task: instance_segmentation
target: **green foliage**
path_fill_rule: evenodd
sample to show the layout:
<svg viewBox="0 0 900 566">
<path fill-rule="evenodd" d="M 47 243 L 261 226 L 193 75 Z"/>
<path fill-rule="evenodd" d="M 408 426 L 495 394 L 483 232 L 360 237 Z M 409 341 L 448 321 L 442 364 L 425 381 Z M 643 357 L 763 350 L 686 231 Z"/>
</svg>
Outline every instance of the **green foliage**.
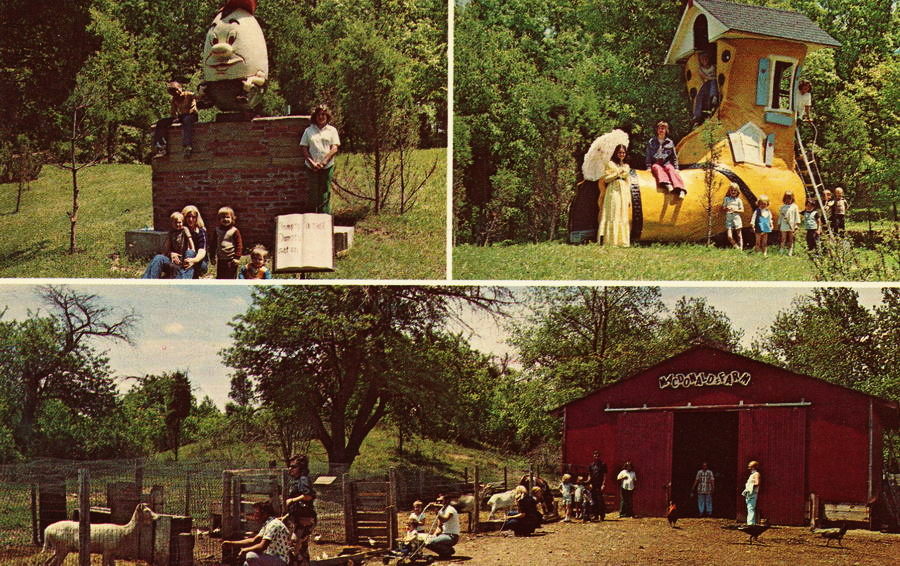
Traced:
<svg viewBox="0 0 900 566">
<path fill-rule="evenodd" d="M 457 353 L 442 327 L 457 301 L 493 309 L 494 301 L 478 289 L 415 287 L 329 287 L 266 288 L 255 292 L 252 306 L 232 323 L 234 344 L 222 352 L 224 362 L 251 377 L 262 405 L 286 419 L 303 418 L 311 426 L 314 437 L 324 445 L 332 467 L 339 470 L 352 464 L 366 435 L 387 415 L 400 413 L 424 396 L 429 404 L 439 407 L 448 400 L 446 384 L 454 378 L 446 356 Z"/>
<path fill-rule="evenodd" d="M 900 235 L 895 225 L 890 229 L 882 231 L 882 241 L 876 245 L 874 252 L 864 252 L 856 247 L 851 239 L 845 236 L 829 233 L 823 233 L 815 254 L 810 254 L 809 258 L 816 271 L 816 279 L 825 281 L 878 280 L 888 281 L 896 280 L 900 269 Z"/>
<path fill-rule="evenodd" d="M 792 371 L 818 377 L 836 384 L 897 400 L 899 391 L 896 368 L 900 362 L 897 338 L 900 334 L 900 295 L 895 287 L 883 289 L 883 303 L 873 311 L 860 305 L 858 293 L 850 287 L 815 288 L 809 295 L 796 299 L 789 308 L 776 314 L 773 324 L 754 342 L 754 348 L 765 355 L 772 361 Z"/>
<path fill-rule="evenodd" d="M 457 9 L 455 108 L 463 130 L 454 142 L 454 171 L 462 186 L 456 189 L 457 241 L 482 245 L 506 240 L 539 242 L 561 237 L 581 158 L 593 138 L 618 126 L 637 134 L 664 114 L 678 128 L 685 128 L 687 116 L 675 94 L 669 99 L 659 96 L 660 89 L 680 93 L 677 73 L 647 63 L 655 57 L 662 59 L 669 39 L 663 39 L 661 20 L 677 19 L 678 1 L 651 6 L 641 3 L 529 0 L 512 2 L 472 1 Z M 639 155 L 638 142 L 632 140 L 632 156 Z M 641 29 L 637 35 L 618 32 L 630 29 Z"/>
<path fill-rule="evenodd" d="M 0 45 L 0 78 L 5 86 L 0 91 L 0 107 L 4 108 L 6 117 L 0 125 L 0 140 L 8 141 L 25 132 L 42 148 L 46 148 L 59 137 L 52 118 L 53 110 L 67 99 L 75 83 L 76 74 L 87 57 L 99 45 L 97 39 L 86 33 L 92 0 L 75 0 L 68 2 L 33 2 L 29 0 L 12 0 L 4 3 L 2 20 L 5 35 Z"/>
<path fill-rule="evenodd" d="M 527 313 L 523 321 L 512 325 L 509 342 L 516 350 L 523 370 L 505 383 L 502 395 L 511 400 L 508 407 L 501 409 L 516 426 L 517 436 L 527 445 L 539 444 L 542 438 L 554 437 L 558 421 L 549 411 L 604 386 L 618 381 L 701 342 L 733 350 L 737 348 L 742 334 L 734 329 L 728 317 L 699 298 L 681 298 L 670 313 L 663 303 L 658 287 L 539 287 L 528 289 L 525 301 Z"/>
<path fill-rule="evenodd" d="M 156 375 L 148 375 L 132 378 L 137 382 L 122 398 L 124 427 L 142 455 L 171 450 L 173 458 L 177 460 L 181 446 L 203 439 L 221 438 L 228 428 L 226 418 L 208 396 L 198 403 L 192 392 L 189 377 L 185 371 L 174 371 Z"/>
<path fill-rule="evenodd" d="M 104 339 L 127 341 L 134 317 L 128 313 L 122 316 L 100 302 L 97 296 L 55 287 L 45 287 L 38 291 L 48 309 L 48 314 L 32 313 L 23 321 L 0 321 L 0 351 L 4 360 L 0 367 L 0 391 L 5 395 L 6 423 L 14 432 L 17 450 L 24 455 L 33 455 L 46 442 L 55 447 L 50 436 L 42 432 L 42 424 L 65 423 L 65 416 L 59 416 L 62 409 L 88 422 L 92 420 L 102 421 L 116 406 L 115 387 L 105 354 L 95 349 L 94 342 Z M 45 411 L 45 405 L 52 401 L 56 403 Z"/>
</svg>

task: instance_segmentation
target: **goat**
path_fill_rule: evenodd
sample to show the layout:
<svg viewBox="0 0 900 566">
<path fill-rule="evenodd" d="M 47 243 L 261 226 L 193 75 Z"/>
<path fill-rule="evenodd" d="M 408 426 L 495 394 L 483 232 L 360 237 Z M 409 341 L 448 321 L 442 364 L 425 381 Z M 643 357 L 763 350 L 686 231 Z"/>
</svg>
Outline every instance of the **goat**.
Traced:
<svg viewBox="0 0 900 566">
<path fill-rule="evenodd" d="M 151 522 L 158 517 L 146 503 L 139 503 L 136 508 L 129 522 L 125 525 L 111 524 L 91 524 L 90 529 L 90 553 L 103 555 L 103 566 L 115 566 L 115 559 L 136 559 L 138 554 L 138 525 Z M 79 522 L 66 520 L 56 522 L 46 527 L 44 534 L 44 542 L 43 553 L 53 550 L 54 554 L 44 562 L 44 566 L 62 566 L 64 560 L 70 552 L 79 553 Z"/>
<path fill-rule="evenodd" d="M 504 510 L 511 509 L 516 505 L 515 494 L 515 490 L 512 490 L 495 494 L 490 497 L 487 504 L 492 507 L 487 520 L 491 520 L 494 514 L 498 510 Z"/>
</svg>

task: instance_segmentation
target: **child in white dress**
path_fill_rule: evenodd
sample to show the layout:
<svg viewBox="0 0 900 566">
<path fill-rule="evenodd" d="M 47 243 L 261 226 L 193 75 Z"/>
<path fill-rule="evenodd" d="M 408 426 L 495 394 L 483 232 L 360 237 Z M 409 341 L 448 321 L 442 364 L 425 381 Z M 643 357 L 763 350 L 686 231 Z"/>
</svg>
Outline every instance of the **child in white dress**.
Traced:
<svg viewBox="0 0 900 566">
<path fill-rule="evenodd" d="M 723 202 L 722 209 L 725 213 L 725 226 L 729 243 L 736 249 L 742 249 L 743 245 L 742 236 L 742 219 L 741 214 L 744 210 L 743 202 L 740 197 L 738 184 L 732 182 L 729 187 Z"/>
<path fill-rule="evenodd" d="M 793 255 L 793 250 L 795 238 L 795 233 L 800 223 L 800 212 L 798 207 L 794 201 L 794 197 L 792 191 L 786 191 L 783 197 L 783 204 L 780 209 L 779 214 L 780 246 L 780 250 L 782 254 L 787 250 L 788 255 Z"/>
</svg>

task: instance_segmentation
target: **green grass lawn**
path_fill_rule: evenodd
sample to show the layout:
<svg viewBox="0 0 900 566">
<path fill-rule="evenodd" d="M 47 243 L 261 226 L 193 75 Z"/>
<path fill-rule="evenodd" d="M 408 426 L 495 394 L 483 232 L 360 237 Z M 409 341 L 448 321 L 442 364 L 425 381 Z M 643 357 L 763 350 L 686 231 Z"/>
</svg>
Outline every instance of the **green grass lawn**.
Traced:
<svg viewBox="0 0 900 566">
<path fill-rule="evenodd" d="M 69 254 L 69 221 L 66 213 L 71 207 L 71 182 L 68 172 L 46 165 L 40 176 L 23 195 L 20 212 L 14 214 L 17 188 L 16 184 L 0 184 L 0 277 L 62 277 L 133 278 L 141 276 L 147 260 L 131 260 L 124 255 L 124 231 L 152 226 L 151 171 L 147 165 L 100 165 L 83 170 L 79 175 L 80 204 L 77 238 L 79 253 Z M 346 257 L 338 259 L 335 273 L 316 275 L 320 278 L 361 279 L 441 279 L 445 277 L 446 194 L 445 185 L 445 149 L 433 149 L 417 152 L 415 166 L 422 169 L 438 158 L 438 167 L 414 209 L 405 215 L 389 214 L 372 215 L 357 224 L 354 246 Z M 333 206 L 339 207 L 344 204 L 337 197 Z M 356 157 L 344 155 L 341 159 L 351 160 Z"/>
<path fill-rule="evenodd" d="M 817 279 L 815 268 L 807 256 L 805 240 L 797 243 L 793 256 L 780 255 L 777 245 L 769 245 L 768 257 L 732 249 L 710 247 L 700 244 L 656 244 L 627 248 L 607 248 L 594 244 L 574 246 L 559 242 L 519 245 L 482 247 L 463 245 L 455 248 L 453 258 L 453 275 L 455 279 L 564 280 L 630 280 L 645 281 L 668 280 L 729 281 L 733 280 L 808 281 Z M 868 261 L 875 261 L 875 252 L 861 249 L 860 254 Z"/>
</svg>

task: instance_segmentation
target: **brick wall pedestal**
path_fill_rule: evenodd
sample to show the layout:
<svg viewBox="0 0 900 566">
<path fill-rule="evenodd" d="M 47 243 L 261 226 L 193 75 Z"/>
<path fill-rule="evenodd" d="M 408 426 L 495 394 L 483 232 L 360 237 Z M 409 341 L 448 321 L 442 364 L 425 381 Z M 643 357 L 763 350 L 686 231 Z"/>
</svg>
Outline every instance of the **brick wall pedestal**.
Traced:
<svg viewBox="0 0 900 566">
<path fill-rule="evenodd" d="M 198 207 L 210 233 L 217 224 L 217 210 L 223 206 L 229 206 L 235 210 L 246 250 L 258 243 L 266 245 L 270 251 L 274 250 L 275 220 L 276 215 L 308 212 L 306 174 L 299 146 L 300 136 L 309 123 L 309 116 L 285 116 L 269 118 L 259 118 L 246 122 L 212 122 L 195 124 L 193 152 L 189 159 L 184 158 L 179 124 L 169 130 L 169 156 L 153 159 L 152 172 L 153 221 L 155 230 L 169 230 L 169 214 L 190 204 Z"/>
</svg>

